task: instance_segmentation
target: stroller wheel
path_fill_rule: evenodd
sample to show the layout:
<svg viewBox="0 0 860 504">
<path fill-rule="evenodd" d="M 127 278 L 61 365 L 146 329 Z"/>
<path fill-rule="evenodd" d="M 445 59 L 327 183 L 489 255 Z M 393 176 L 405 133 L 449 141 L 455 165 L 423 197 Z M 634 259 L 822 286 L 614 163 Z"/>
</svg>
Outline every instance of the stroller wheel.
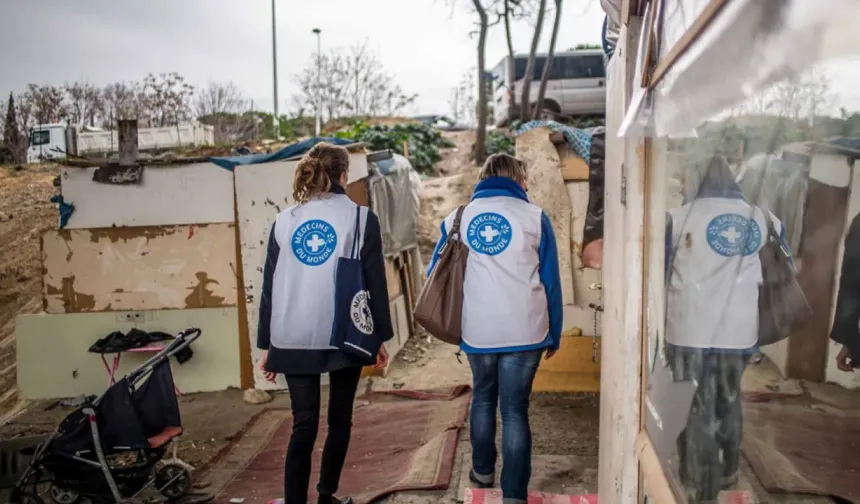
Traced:
<svg viewBox="0 0 860 504">
<path fill-rule="evenodd" d="M 192 487 L 192 482 L 190 472 L 180 464 L 168 463 L 161 467 L 156 473 L 156 487 L 160 493 L 169 499 L 177 499 L 188 493 Z"/>
<path fill-rule="evenodd" d="M 57 504 L 74 504 L 81 498 L 77 491 L 62 488 L 52 485 L 50 489 L 50 496 L 52 501 Z"/>
</svg>

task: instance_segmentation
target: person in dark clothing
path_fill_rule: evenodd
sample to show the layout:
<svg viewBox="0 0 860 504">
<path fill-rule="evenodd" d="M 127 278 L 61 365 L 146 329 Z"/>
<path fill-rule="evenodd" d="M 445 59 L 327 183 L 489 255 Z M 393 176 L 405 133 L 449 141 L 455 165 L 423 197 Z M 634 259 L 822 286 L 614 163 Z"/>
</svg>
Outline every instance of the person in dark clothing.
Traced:
<svg viewBox="0 0 860 504">
<path fill-rule="evenodd" d="M 844 242 L 844 252 L 837 299 L 831 335 L 832 340 L 843 345 L 836 358 L 838 369 L 847 372 L 852 372 L 857 365 L 858 359 L 854 356 L 860 356 L 860 214 L 853 219 Z"/>
<path fill-rule="evenodd" d="M 318 486 L 318 504 L 352 503 L 352 498 L 341 500 L 335 497 L 350 440 L 354 397 L 365 361 L 330 345 L 334 319 L 336 271 L 339 257 L 350 257 L 352 245 L 357 238 L 361 249 L 359 255 L 367 288 L 374 335 L 387 342 L 393 335 L 389 307 L 380 228 L 377 216 L 367 208 L 359 208 L 344 193 L 350 157 L 344 148 L 320 142 L 307 152 L 296 167 L 293 194 L 296 205 L 280 212 L 271 230 L 266 257 L 256 346 L 264 352 L 259 365 L 267 380 L 274 381 L 276 374 L 284 374 L 290 394 L 294 425 L 285 461 L 284 504 L 307 504 L 313 449 L 318 431 L 320 411 L 320 375 L 330 373 L 330 397 L 327 416 L 328 434 L 323 451 Z M 376 367 L 384 367 L 389 357 L 383 345 L 376 357 Z"/>
</svg>

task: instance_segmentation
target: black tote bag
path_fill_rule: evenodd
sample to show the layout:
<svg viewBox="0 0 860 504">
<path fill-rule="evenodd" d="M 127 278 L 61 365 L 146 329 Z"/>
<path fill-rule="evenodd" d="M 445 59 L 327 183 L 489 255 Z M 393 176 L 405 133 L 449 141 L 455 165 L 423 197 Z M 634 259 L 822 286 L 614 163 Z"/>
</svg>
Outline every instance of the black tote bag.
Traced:
<svg viewBox="0 0 860 504">
<path fill-rule="evenodd" d="M 360 216 L 361 208 L 357 206 L 356 213 L 354 238 L 349 257 L 339 257 L 336 271 L 335 302 L 335 313 L 330 344 L 344 352 L 357 356 L 371 364 L 375 363 L 377 354 L 381 345 L 381 340 L 375 335 L 373 318 L 370 308 L 370 294 L 366 287 L 362 265 L 360 259 Z"/>
</svg>

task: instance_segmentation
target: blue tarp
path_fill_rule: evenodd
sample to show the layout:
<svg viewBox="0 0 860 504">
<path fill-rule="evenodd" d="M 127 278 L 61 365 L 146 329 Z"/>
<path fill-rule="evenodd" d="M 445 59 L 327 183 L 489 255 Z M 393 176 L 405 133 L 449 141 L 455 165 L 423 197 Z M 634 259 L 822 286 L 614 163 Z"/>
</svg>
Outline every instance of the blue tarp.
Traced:
<svg viewBox="0 0 860 504">
<path fill-rule="evenodd" d="M 348 145 L 356 142 L 350 140 L 332 137 L 313 137 L 313 138 L 289 145 L 276 152 L 271 153 L 228 157 L 215 157 L 209 158 L 209 161 L 219 166 L 228 170 L 233 171 L 236 166 L 266 163 L 280 161 L 304 154 L 319 142 L 326 142 L 338 145 Z"/>
<path fill-rule="evenodd" d="M 590 163 L 591 153 L 591 141 L 594 128 L 580 129 L 564 125 L 554 121 L 540 121 L 536 120 L 525 123 L 516 131 L 516 135 L 541 127 L 545 127 L 555 131 L 562 132 L 566 140 L 571 146 L 576 154 L 583 159 L 586 163 Z"/>
<path fill-rule="evenodd" d="M 830 144 L 842 147 L 853 150 L 860 151 L 860 137 L 839 137 L 828 140 Z"/>
</svg>

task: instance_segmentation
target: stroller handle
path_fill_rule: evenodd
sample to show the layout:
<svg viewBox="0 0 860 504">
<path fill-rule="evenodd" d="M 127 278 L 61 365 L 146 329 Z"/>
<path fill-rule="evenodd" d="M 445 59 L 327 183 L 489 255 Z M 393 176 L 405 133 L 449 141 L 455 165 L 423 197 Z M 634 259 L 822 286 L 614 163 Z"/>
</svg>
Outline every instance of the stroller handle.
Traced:
<svg viewBox="0 0 860 504">
<path fill-rule="evenodd" d="M 179 332 L 170 344 L 133 371 L 127 375 L 129 382 L 133 384 L 156 365 L 163 361 L 172 357 L 188 346 L 202 335 L 202 329 L 192 327 Z"/>
</svg>

